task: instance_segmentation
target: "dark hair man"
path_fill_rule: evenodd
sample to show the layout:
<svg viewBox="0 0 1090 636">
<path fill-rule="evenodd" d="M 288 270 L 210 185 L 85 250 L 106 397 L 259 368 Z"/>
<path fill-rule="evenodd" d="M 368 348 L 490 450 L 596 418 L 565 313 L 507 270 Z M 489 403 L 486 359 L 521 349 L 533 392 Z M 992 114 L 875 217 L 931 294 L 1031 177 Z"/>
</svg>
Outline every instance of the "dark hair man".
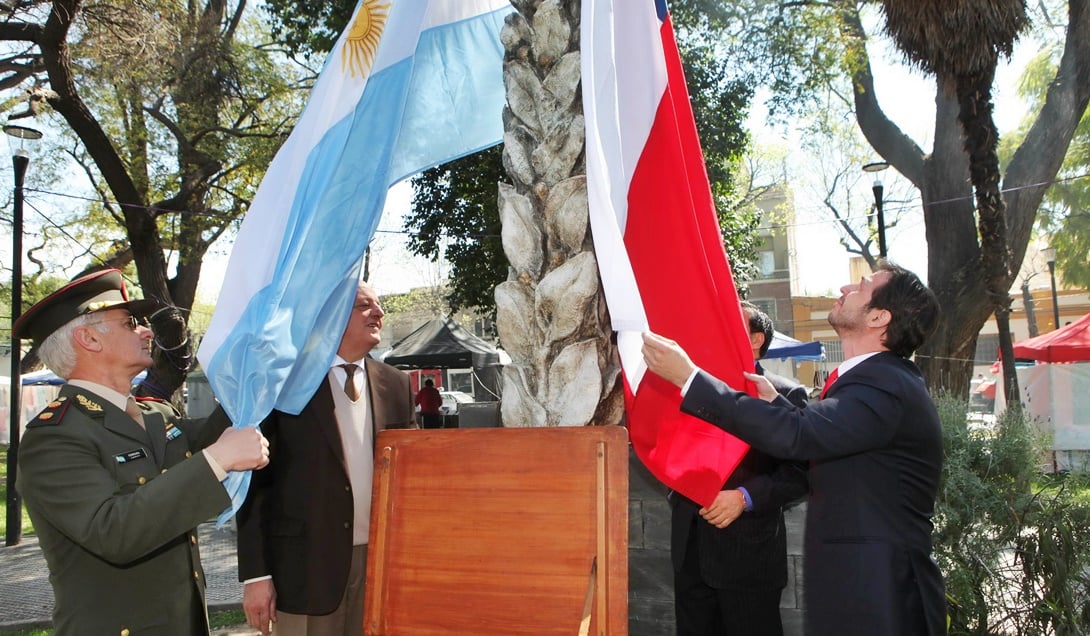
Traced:
<svg viewBox="0 0 1090 636">
<path fill-rule="evenodd" d="M 703 419 L 776 456 L 809 460 L 810 493 L 806 534 L 806 626 L 810 636 L 936 635 L 945 634 L 945 604 L 942 577 L 931 553 L 932 518 L 942 467 L 942 436 L 939 416 L 918 369 L 908 358 L 936 328 L 939 309 L 935 296 L 913 273 L 884 261 L 876 272 L 844 287 L 828 318 L 840 338 L 845 356 L 823 398 L 801 409 L 778 397 L 772 385 L 757 375 L 746 376 L 758 386 L 760 400 L 736 391 L 698 369 L 676 343 L 654 334 L 645 334 L 643 352 L 650 370 L 683 389 L 682 410 Z"/>
<path fill-rule="evenodd" d="M 729 478 L 712 504 L 705 508 L 675 492 L 670 493 L 672 507 L 671 555 L 674 567 L 675 616 L 678 636 L 782 636 L 780 601 L 787 579 L 786 532 L 783 509 L 807 493 L 805 464 L 780 460 L 752 448 Z M 742 302 L 754 359 L 761 358 L 770 346 L 774 330 L 772 320 L 752 303 Z M 807 397 L 805 386 L 766 371 L 757 363 L 756 370 L 771 382 L 779 394 L 798 406 L 805 405 Z"/>
</svg>

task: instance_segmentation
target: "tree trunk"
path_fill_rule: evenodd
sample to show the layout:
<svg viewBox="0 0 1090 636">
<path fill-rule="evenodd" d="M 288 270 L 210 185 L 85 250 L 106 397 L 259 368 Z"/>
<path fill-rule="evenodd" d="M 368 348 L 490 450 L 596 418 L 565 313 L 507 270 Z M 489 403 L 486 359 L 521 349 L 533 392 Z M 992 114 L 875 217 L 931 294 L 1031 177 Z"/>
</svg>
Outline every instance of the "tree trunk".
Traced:
<svg viewBox="0 0 1090 636">
<path fill-rule="evenodd" d="M 986 68 L 972 75 L 960 76 L 955 80 L 959 104 L 959 120 L 965 133 L 965 146 L 969 155 L 970 178 L 976 193 L 979 235 L 981 244 L 981 259 L 985 285 L 995 313 L 1004 378 L 1004 394 L 1010 409 L 1020 410 L 1021 403 L 1014 363 L 1012 338 L 1009 321 L 1011 301 L 1008 290 L 1014 277 L 1011 268 L 1004 203 L 999 186 L 1001 176 L 997 151 L 999 135 L 994 123 L 991 94 L 997 57 L 993 57 Z"/>
<path fill-rule="evenodd" d="M 990 280 L 984 259 L 989 248 L 983 248 L 978 236 L 968 170 L 969 160 L 962 142 L 964 136 L 957 120 L 958 106 L 953 96 L 937 89 L 934 146 L 929 154 L 915 145 L 880 109 L 865 49 L 865 37 L 854 3 L 844 2 L 844 34 L 853 44 L 858 61 L 853 76 L 856 118 L 864 135 L 879 154 L 919 188 L 923 204 L 928 248 L 928 283 L 939 299 L 942 314 L 936 334 L 917 352 L 917 359 L 932 389 L 943 388 L 959 394 L 965 391 L 971 379 L 977 334 L 998 305 L 994 289 L 1009 290 L 1015 274 L 1009 272 L 1003 285 L 993 273 Z M 1069 26 L 1059 70 L 1049 89 L 1044 107 L 1008 166 L 1003 180 L 1005 211 L 1001 213 L 1006 227 L 1005 250 L 1011 263 L 1022 263 L 1046 186 L 1057 174 L 1075 129 L 1090 100 L 1090 0 L 1069 0 Z"/>
<path fill-rule="evenodd" d="M 500 341 L 513 360 L 503 371 L 502 420 L 506 427 L 618 424 L 624 409 L 620 371 L 590 236 L 584 158 L 585 141 L 580 91 L 579 0 L 512 0 L 517 11 L 508 18 L 501 37 L 506 50 L 504 72 L 509 106 L 505 110 L 504 165 L 514 185 L 500 184 L 499 201 L 504 251 L 512 267 L 509 279 L 496 288 L 497 324 Z"/>
<path fill-rule="evenodd" d="M 1035 312 L 1035 302 L 1031 293 L 1028 280 L 1022 283 L 1021 290 L 1021 294 L 1025 311 L 1028 330 L 1030 337 L 1036 337 L 1039 333 Z"/>
<path fill-rule="evenodd" d="M 81 95 L 77 85 L 68 39 L 82 6 L 82 0 L 56 0 L 36 42 L 55 97 L 49 99 L 51 107 L 64 118 L 81 142 L 102 176 L 102 182 L 117 201 L 130 248 L 109 257 L 108 265 L 121 268 L 134 261 L 144 298 L 154 298 L 176 308 L 156 316 L 156 347 L 147 385 L 139 390 L 144 394 L 168 398 L 178 392 L 192 363 L 193 347 L 185 324 L 194 301 L 204 254 L 241 209 L 242 201 L 226 212 L 214 210 L 208 202 L 210 192 L 224 172 L 218 158 L 227 154 L 223 137 L 208 132 L 224 128 L 220 120 L 226 98 L 224 65 L 231 64 L 229 50 L 246 2 L 239 2 L 229 16 L 227 3 L 219 0 L 190 4 L 186 22 L 178 25 L 176 72 L 170 85 L 173 112 L 164 112 L 160 105 L 143 103 L 146 96 L 137 89 L 124 96 L 128 128 L 116 145 Z M 150 202 L 147 117 L 154 118 L 171 133 L 177 145 L 178 189 L 164 200 Z M 179 211 L 172 246 L 165 241 L 159 226 L 162 215 Z M 175 249 L 177 258 L 173 278 L 169 275 L 165 251 Z"/>
</svg>

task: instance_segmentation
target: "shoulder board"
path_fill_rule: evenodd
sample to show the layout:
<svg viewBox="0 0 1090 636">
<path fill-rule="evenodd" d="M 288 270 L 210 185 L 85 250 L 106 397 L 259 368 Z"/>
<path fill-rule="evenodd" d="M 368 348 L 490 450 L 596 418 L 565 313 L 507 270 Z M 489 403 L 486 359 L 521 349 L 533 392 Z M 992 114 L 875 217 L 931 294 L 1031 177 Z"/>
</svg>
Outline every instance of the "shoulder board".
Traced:
<svg viewBox="0 0 1090 636">
<path fill-rule="evenodd" d="M 89 397 L 83 393 L 78 393 L 67 404 L 75 403 L 78 408 L 91 417 L 101 418 L 104 414 L 104 408 L 97 398 Z"/>
<path fill-rule="evenodd" d="M 171 402 L 158 397 L 146 396 L 133 397 L 140 408 L 146 411 L 155 411 L 160 412 L 166 415 L 171 415 L 180 417 L 180 414 Z"/>
<path fill-rule="evenodd" d="M 70 404 L 69 398 L 61 396 L 46 406 L 36 417 L 36 418 L 27 424 L 27 428 L 54 425 L 59 424 Z"/>
</svg>

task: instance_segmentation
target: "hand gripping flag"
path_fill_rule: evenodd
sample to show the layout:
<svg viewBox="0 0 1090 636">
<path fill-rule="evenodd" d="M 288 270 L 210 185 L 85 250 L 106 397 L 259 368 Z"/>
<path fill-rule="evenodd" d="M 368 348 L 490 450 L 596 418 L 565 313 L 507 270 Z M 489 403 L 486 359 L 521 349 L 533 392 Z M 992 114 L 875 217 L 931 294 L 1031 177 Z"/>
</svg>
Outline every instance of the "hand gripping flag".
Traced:
<svg viewBox="0 0 1090 636">
<path fill-rule="evenodd" d="M 236 426 L 256 426 L 275 408 L 294 414 L 300 412 L 317 389 L 328 370 L 348 319 L 365 251 L 378 223 L 389 186 L 409 175 L 498 143 L 502 137 L 502 110 L 505 100 L 502 72 L 503 50 L 499 35 L 505 16 L 512 10 L 507 0 L 360 0 L 352 20 L 330 54 L 297 125 L 272 162 L 245 217 L 231 255 L 216 310 L 198 355 L 215 393 Z M 233 508 L 220 517 L 225 522 L 245 497 L 249 473 L 228 476 Z"/>
<path fill-rule="evenodd" d="M 671 22 L 663 0 L 584 0 L 581 30 L 584 111 L 587 129 L 587 175 L 592 230 L 604 291 L 618 345 L 625 379 L 627 424 L 636 455 L 661 482 L 702 505 L 710 504 L 749 446 L 709 424 L 679 412 L 681 397 L 677 388 L 647 371 L 641 353 L 641 332 L 650 330 L 678 341 L 699 367 L 735 387 L 747 386 L 741 372 L 753 369 L 752 355 L 729 265 L 725 254 Z"/>
</svg>

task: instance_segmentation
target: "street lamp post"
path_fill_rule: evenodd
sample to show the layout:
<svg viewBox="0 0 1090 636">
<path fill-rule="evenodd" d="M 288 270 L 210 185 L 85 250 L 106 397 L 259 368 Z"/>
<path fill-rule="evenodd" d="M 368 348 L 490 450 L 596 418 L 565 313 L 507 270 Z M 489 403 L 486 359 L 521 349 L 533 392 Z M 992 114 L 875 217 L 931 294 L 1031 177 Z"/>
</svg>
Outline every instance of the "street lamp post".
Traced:
<svg viewBox="0 0 1090 636">
<path fill-rule="evenodd" d="M 1056 249 L 1052 247 L 1047 247 L 1041 250 L 1041 255 L 1046 261 L 1049 269 L 1053 310 L 1054 324 L 1054 329 L 1060 329 L 1060 323 L 1057 290 L 1055 274 Z"/>
<path fill-rule="evenodd" d="M 880 173 L 888 168 L 890 164 L 886 162 L 874 162 L 863 165 L 863 172 L 875 173 L 875 180 L 872 188 L 875 200 L 879 249 L 879 254 L 880 258 L 885 258 L 887 254 L 883 205 L 883 197 L 884 187 L 882 182 Z"/>
<path fill-rule="evenodd" d="M 22 251 L 24 181 L 30 158 L 29 149 L 42 137 L 42 133 L 32 128 L 8 124 L 3 127 L 12 148 L 14 173 L 12 274 L 11 297 L 11 325 L 21 316 L 22 301 Z M 20 373 L 21 351 L 20 342 L 12 336 L 11 341 L 11 369 L 9 435 L 9 445 L 7 453 L 6 502 L 6 522 L 5 545 L 15 546 L 21 541 L 22 511 L 21 500 L 15 488 L 17 474 L 17 456 L 21 430 L 21 380 Z"/>
</svg>

